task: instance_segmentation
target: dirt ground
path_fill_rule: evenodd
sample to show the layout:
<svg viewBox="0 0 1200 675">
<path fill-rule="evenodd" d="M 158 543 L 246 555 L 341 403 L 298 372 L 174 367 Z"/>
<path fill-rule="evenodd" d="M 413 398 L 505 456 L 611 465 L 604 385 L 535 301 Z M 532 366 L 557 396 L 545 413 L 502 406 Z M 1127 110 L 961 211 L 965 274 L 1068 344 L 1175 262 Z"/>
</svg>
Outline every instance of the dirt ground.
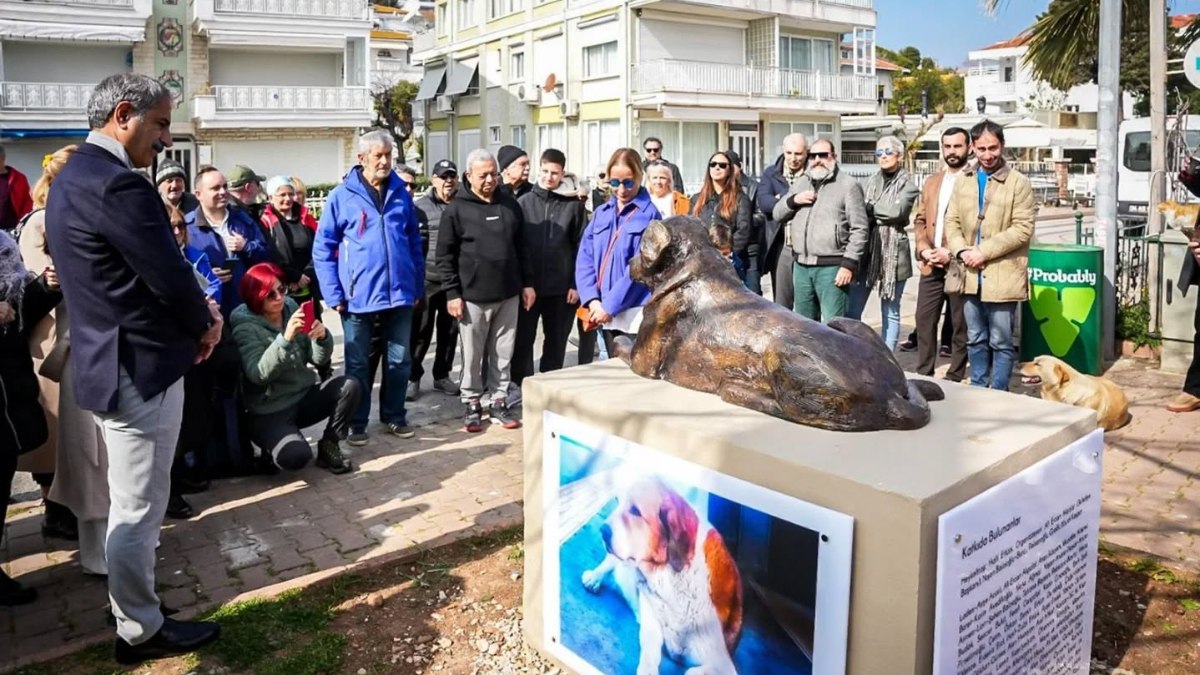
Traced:
<svg viewBox="0 0 1200 675">
<path fill-rule="evenodd" d="M 108 657 L 108 646 L 90 649 L 56 662 L 25 669 L 20 675 L 73 675 L 128 672 L 149 675 L 220 674 L 315 675 L 319 673 L 423 675 L 434 673 L 481 675 L 561 672 L 523 646 L 520 627 L 523 554 L 519 531 L 509 531 L 424 552 L 410 559 L 334 578 L 271 600 L 237 604 L 218 610 L 213 617 L 224 625 L 223 639 L 200 653 L 120 671 Z M 1102 547 L 1098 574 L 1092 673 L 1180 675 L 1200 672 L 1200 582 L 1148 558 Z"/>
</svg>

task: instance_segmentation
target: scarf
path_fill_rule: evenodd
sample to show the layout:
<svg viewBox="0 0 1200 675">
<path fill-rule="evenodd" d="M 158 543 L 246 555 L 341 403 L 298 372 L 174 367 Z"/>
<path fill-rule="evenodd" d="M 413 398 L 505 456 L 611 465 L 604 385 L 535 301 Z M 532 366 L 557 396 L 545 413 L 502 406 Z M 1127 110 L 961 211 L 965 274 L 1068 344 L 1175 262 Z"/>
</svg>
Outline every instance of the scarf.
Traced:
<svg viewBox="0 0 1200 675">
<path fill-rule="evenodd" d="M 870 229 L 870 238 L 868 246 L 868 263 L 863 285 L 877 288 L 882 300 L 892 300 L 895 295 L 896 275 L 900 254 L 908 255 L 908 251 L 899 251 L 902 244 L 907 245 L 896 229 L 889 226 L 879 226 L 878 222 L 872 221 Z M 901 188 L 906 184 L 908 178 L 906 169 L 900 168 L 890 176 L 881 171 L 874 179 L 868 182 L 865 193 L 866 202 L 873 205 L 882 201 L 898 199 Z"/>
<path fill-rule="evenodd" d="M 0 300 L 9 304 L 15 312 L 18 330 L 23 330 L 22 309 L 22 301 L 30 275 L 24 265 L 17 241 L 7 232 L 0 230 Z"/>
</svg>

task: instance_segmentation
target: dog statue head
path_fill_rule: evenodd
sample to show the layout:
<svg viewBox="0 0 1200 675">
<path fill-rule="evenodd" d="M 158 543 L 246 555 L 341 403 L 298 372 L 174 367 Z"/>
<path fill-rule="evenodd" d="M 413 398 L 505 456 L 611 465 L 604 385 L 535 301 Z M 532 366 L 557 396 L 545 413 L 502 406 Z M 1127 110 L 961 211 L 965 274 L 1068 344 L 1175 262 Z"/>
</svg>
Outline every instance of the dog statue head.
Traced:
<svg viewBox="0 0 1200 675">
<path fill-rule="evenodd" d="M 630 265 L 631 278 L 653 289 L 677 275 L 686 268 L 694 274 L 706 276 L 710 274 L 730 273 L 736 281 L 736 273 L 731 265 L 721 254 L 719 249 L 730 249 L 730 232 L 728 226 L 719 224 L 707 229 L 700 220 L 692 216 L 675 216 L 662 221 L 653 221 L 643 233 L 638 255 L 633 258 Z"/>
</svg>

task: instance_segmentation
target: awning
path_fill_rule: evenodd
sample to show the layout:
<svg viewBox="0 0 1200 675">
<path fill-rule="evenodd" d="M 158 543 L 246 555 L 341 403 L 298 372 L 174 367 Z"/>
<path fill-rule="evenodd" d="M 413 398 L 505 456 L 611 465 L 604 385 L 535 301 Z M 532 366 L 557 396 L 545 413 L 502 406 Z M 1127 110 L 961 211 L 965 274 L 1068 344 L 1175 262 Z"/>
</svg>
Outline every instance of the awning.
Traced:
<svg viewBox="0 0 1200 675">
<path fill-rule="evenodd" d="M 431 99 L 438 95 L 440 89 L 445 78 L 446 70 L 446 66 L 440 66 L 426 71 L 421 81 L 418 93 L 414 100 L 420 101 Z"/>
<path fill-rule="evenodd" d="M 461 62 L 451 61 L 450 68 L 444 95 L 460 95 L 466 92 L 470 87 L 471 83 L 475 76 L 477 68 L 477 63 L 465 64 Z"/>
<path fill-rule="evenodd" d="M 16 138 L 20 139 L 37 138 L 65 138 L 86 137 L 89 132 L 87 129 L 39 129 L 35 130 L 15 129 L 4 129 L 0 131 L 0 138 Z"/>
</svg>

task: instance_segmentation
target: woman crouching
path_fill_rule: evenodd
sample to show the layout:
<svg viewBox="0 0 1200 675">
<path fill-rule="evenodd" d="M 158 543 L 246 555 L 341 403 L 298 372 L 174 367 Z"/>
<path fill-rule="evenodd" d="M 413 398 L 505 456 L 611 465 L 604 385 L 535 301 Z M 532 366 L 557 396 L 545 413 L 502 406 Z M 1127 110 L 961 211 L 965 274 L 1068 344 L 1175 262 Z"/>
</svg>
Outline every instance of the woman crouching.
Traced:
<svg viewBox="0 0 1200 675">
<path fill-rule="evenodd" d="M 316 464 L 336 475 L 353 470 L 352 463 L 341 454 L 340 441 L 348 432 L 351 416 L 359 401 L 362 390 L 356 380 L 341 375 L 320 383 L 310 364 L 319 368 L 330 363 L 334 346 L 333 339 L 319 321 L 314 321 L 306 334 L 304 315 L 295 301 L 287 297 L 281 268 L 273 264 L 263 263 L 251 267 L 244 276 L 239 288 L 245 304 L 235 309 L 231 316 L 234 338 L 240 353 L 246 377 L 245 402 L 250 414 L 250 433 L 253 443 L 270 455 L 280 468 L 288 470 L 300 469 L 313 459 L 313 450 L 300 431 L 325 419 L 329 420 L 317 447 Z"/>
</svg>

